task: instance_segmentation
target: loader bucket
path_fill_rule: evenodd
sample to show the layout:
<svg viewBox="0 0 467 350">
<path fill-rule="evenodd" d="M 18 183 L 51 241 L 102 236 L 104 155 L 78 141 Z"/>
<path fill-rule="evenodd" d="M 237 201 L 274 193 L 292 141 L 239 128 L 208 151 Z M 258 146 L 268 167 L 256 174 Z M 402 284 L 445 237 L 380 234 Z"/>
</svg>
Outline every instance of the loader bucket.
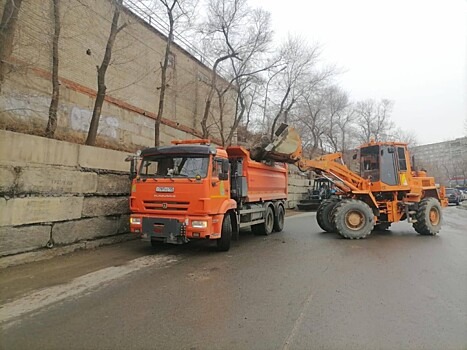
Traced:
<svg viewBox="0 0 467 350">
<path fill-rule="evenodd" d="M 266 146 L 264 158 L 280 162 L 290 163 L 294 163 L 301 155 L 302 151 L 301 139 L 298 133 L 294 128 L 290 127 L 285 124 L 282 124 L 276 133 L 274 140 L 270 144 Z"/>
</svg>

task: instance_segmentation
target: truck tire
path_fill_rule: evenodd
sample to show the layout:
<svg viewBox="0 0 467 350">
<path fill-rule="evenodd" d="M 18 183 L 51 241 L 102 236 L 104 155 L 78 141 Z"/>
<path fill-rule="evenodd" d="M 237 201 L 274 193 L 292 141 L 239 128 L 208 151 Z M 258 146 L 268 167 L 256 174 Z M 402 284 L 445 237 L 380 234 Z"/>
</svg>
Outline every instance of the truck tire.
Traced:
<svg viewBox="0 0 467 350">
<path fill-rule="evenodd" d="M 422 235 L 435 235 L 439 232 L 441 228 L 442 218 L 442 213 L 441 206 L 438 200 L 432 197 L 423 199 L 420 203 L 417 211 L 415 215 L 417 222 L 413 223 L 413 226 L 416 231 L 417 232 Z"/>
<path fill-rule="evenodd" d="M 335 208 L 333 212 L 333 220 L 336 226 L 336 229 L 339 234 L 345 238 L 352 239 L 359 239 L 364 238 L 372 232 L 374 225 L 374 215 L 370 207 L 364 202 L 360 200 L 348 199 L 340 202 Z"/>
<path fill-rule="evenodd" d="M 220 251 L 228 251 L 230 248 L 231 241 L 232 235 L 232 227 L 231 218 L 229 214 L 225 214 L 222 225 L 221 234 L 221 238 L 217 239 L 217 250 Z"/>
<path fill-rule="evenodd" d="M 335 227 L 332 221 L 332 212 L 334 208 L 338 203 L 338 199 L 327 199 L 322 202 L 318 207 L 316 216 L 317 222 L 321 229 L 327 232 L 335 232 Z"/>
<path fill-rule="evenodd" d="M 269 205 L 265 210 L 264 218 L 265 222 L 260 224 L 254 225 L 251 227 L 254 234 L 261 235 L 269 235 L 273 232 L 274 226 L 274 214 L 272 209 Z"/>
<path fill-rule="evenodd" d="M 274 227 L 273 227 L 275 232 L 280 232 L 283 230 L 285 218 L 285 210 L 283 206 L 281 205 L 279 205 L 277 209 L 277 215 L 274 216 Z"/>
</svg>

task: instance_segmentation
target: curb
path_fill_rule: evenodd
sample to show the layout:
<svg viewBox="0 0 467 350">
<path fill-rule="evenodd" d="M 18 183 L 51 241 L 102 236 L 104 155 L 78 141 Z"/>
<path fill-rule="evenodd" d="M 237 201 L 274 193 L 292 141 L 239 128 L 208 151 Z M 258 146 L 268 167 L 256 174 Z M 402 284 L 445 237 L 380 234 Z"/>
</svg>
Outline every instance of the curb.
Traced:
<svg viewBox="0 0 467 350">
<path fill-rule="evenodd" d="M 110 245 L 123 242 L 137 239 L 136 235 L 129 233 L 88 241 L 84 241 L 65 246 L 50 248 L 52 249 L 42 249 L 38 251 L 23 253 L 0 258 L 0 269 L 19 265 L 34 262 L 50 259 L 54 257 L 71 253 L 80 250 L 87 250 L 94 249 L 101 246 Z"/>
</svg>

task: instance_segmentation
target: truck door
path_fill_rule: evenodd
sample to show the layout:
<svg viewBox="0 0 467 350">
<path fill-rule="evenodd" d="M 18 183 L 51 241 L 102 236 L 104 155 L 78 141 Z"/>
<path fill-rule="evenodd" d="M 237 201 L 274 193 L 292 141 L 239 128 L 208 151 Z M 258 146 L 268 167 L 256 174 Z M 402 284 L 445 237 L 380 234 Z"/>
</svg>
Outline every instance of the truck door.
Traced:
<svg viewBox="0 0 467 350">
<path fill-rule="evenodd" d="M 219 209 L 224 201 L 229 198 L 229 182 L 223 179 L 221 179 L 219 175 L 222 173 L 223 163 L 228 161 L 227 159 L 219 158 L 213 158 L 212 162 L 211 173 L 211 208 L 215 211 Z"/>
</svg>

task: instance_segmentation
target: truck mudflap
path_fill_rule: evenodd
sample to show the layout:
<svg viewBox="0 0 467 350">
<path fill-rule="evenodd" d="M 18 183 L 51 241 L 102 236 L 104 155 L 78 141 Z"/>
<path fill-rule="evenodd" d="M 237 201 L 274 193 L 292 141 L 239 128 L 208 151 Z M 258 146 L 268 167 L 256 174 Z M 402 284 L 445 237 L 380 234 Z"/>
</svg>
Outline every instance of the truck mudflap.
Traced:
<svg viewBox="0 0 467 350">
<path fill-rule="evenodd" d="M 142 223 L 142 232 L 144 237 L 150 240 L 156 240 L 167 243 L 176 244 L 183 244 L 189 242 L 189 240 L 186 236 L 186 228 L 185 224 L 180 222 L 176 219 L 160 218 L 143 218 Z"/>
</svg>

